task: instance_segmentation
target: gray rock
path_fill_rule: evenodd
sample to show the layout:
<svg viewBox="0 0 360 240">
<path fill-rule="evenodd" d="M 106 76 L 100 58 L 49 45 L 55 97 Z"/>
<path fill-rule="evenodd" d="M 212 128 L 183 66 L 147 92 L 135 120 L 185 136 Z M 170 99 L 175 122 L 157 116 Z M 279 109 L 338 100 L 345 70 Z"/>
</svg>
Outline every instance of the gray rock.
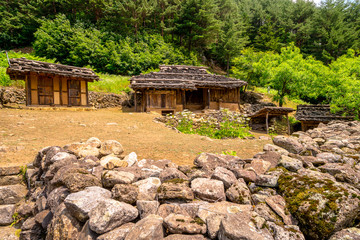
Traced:
<svg viewBox="0 0 360 240">
<path fill-rule="evenodd" d="M 211 202 L 221 201 L 225 200 L 225 198 L 224 185 L 222 181 L 215 180 L 204 178 L 195 178 L 191 183 L 191 188 L 195 195 L 197 197 L 202 200 L 208 201 Z"/>
<path fill-rule="evenodd" d="M 181 207 L 181 205 L 177 204 L 161 204 L 158 209 L 157 214 L 158 215 L 162 217 L 164 219 L 171 214 L 174 213 L 174 214 L 189 215 L 185 208 Z"/>
<path fill-rule="evenodd" d="M 101 142 L 98 138 L 94 137 L 89 138 L 86 142 L 86 144 L 92 147 L 96 148 L 100 148 L 101 146 Z"/>
<path fill-rule="evenodd" d="M 49 226 L 48 226 L 46 239 L 57 240 L 75 240 L 79 239 L 78 237 L 81 230 L 81 225 L 79 221 L 74 217 L 72 216 L 63 203 L 57 208 L 57 209 L 51 222 Z M 39 238 L 35 238 L 33 239 L 37 239 Z"/>
<path fill-rule="evenodd" d="M 138 199 L 139 191 L 138 187 L 130 184 L 117 184 L 112 188 L 111 192 L 112 194 L 112 198 L 116 200 L 130 204 L 134 204 L 137 200 Z"/>
<path fill-rule="evenodd" d="M 100 149 L 100 154 L 105 155 L 113 154 L 118 155 L 122 154 L 123 152 L 124 151 L 122 146 L 118 141 L 114 140 L 107 140 L 102 143 Z"/>
<path fill-rule="evenodd" d="M 55 189 L 48 195 L 47 202 L 47 204 L 49 207 L 52 213 L 56 213 L 55 212 L 57 208 L 65 199 L 70 193 L 68 189 L 64 187 L 60 187 Z"/>
<path fill-rule="evenodd" d="M 102 175 L 102 183 L 104 187 L 108 188 L 112 188 L 114 185 L 119 184 L 129 184 L 133 182 L 135 178 L 135 175 L 129 172 L 117 171 L 105 171 Z"/>
<path fill-rule="evenodd" d="M 89 224 L 89 220 L 87 220 L 82 229 L 80 233 L 79 234 L 79 239 L 84 240 L 96 240 L 98 236 L 98 234 L 97 234 L 90 229 Z"/>
<path fill-rule="evenodd" d="M 15 204 L 25 197 L 25 196 L 27 193 L 27 189 L 24 185 L 18 184 L 14 185 L 2 186 L 0 186 L 0 205 Z"/>
<path fill-rule="evenodd" d="M 282 148 L 283 148 L 292 153 L 298 154 L 305 150 L 301 143 L 295 138 L 293 137 L 287 137 L 283 136 L 279 135 L 281 136 L 276 136 L 273 140 L 274 144 Z"/>
<path fill-rule="evenodd" d="M 207 238 L 200 234 L 193 235 L 177 234 L 172 234 L 163 239 L 166 240 L 207 240 Z"/>
<path fill-rule="evenodd" d="M 156 214 L 158 209 L 160 205 L 161 204 L 157 201 L 150 201 L 138 200 L 137 202 L 136 200 L 136 205 L 139 212 L 140 218 L 142 219 L 152 214 Z"/>
<path fill-rule="evenodd" d="M 255 183 L 257 186 L 268 187 L 277 187 L 278 185 L 278 181 L 279 177 L 275 175 L 261 175 L 257 176 Z"/>
<path fill-rule="evenodd" d="M 269 207 L 281 217 L 283 221 L 286 225 L 296 225 L 297 223 L 293 218 L 286 207 L 286 203 L 284 198 L 283 197 L 279 195 L 274 195 L 276 196 L 270 196 L 265 199 L 265 201 Z"/>
<path fill-rule="evenodd" d="M 204 222 L 200 219 L 194 219 L 190 217 L 185 215 L 175 214 L 171 214 L 165 218 L 164 221 L 164 225 L 167 230 L 171 233 L 177 234 L 181 233 L 190 234 L 205 234 L 206 232 L 206 223 Z"/>
<path fill-rule="evenodd" d="M 237 214 L 240 212 L 247 212 L 252 211 L 252 207 L 251 205 L 247 205 L 232 203 L 233 202 L 221 201 L 223 202 L 210 203 L 204 204 L 200 206 L 199 207 L 199 212 L 198 210 L 197 216 L 203 220 L 205 223 L 207 219 L 210 215 L 216 214 L 228 215 L 231 214 Z"/>
<path fill-rule="evenodd" d="M 254 212 L 239 212 L 239 213 L 226 216 L 221 222 L 218 237 L 219 240 L 251 239 L 252 240 L 274 240 L 271 234 L 267 228 L 263 226 L 266 221 L 260 217 Z"/>
<path fill-rule="evenodd" d="M 138 159 L 137 161 L 137 154 L 135 152 L 131 152 L 129 155 L 125 156 L 123 160 L 127 162 L 129 167 L 130 167 L 137 163 Z"/>
<path fill-rule="evenodd" d="M 347 228 L 337 232 L 333 235 L 331 237 L 329 240 L 356 240 L 360 239 L 360 229 L 358 228 L 353 227 L 351 228 Z"/>
<path fill-rule="evenodd" d="M 67 153 L 68 152 L 58 152 L 50 159 L 46 158 L 45 165 L 48 166 L 56 162 L 61 161 L 76 161 L 77 159 L 75 155 Z"/>
<path fill-rule="evenodd" d="M 157 192 L 157 189 L 160 187 L 161 183 L 160 179 L 159 178 L 149 177 L 149 178 L 133 183 L 133 185 L 138 187 L 139 189 L 139 193 L 138 200 L 154 200 L 156 196 Z"/>
<path fill-rule="evenodd" d="M 225 189 L 228 189 L 232 184 L 236 182 L 236 177 L 234 173 L 227 169 L 222 167 L 217 167 L 214 171 L 211 177 L 213 179 L 222 181 L 224 184 Z"/>
<path fill-rule="evenodd" d="M 211 239 L 216 239 L 217 236 L 220 228 L 220 224 L 222 220 L 225 216 L 226 215 L 220 214 L 213 214 L 206 218 L 207 232 L 208 234 Z"/>
<path fill-rule="evenodd" d="M 0 226 L 6 225 L 10 225 L 13 221 L 13 219 L 12 217 L 15 211 L 15 205 L 0 205 Z"/>
<path fill-rule="evenodd" d="M 163 218 L 157 215 L 150 215 L 145 218 L 144 218 L 137 222 L 133 228 L 130 231 L 125 238 L 125 240 L 152 240 L 159 239 L 159 240 L 163 239 L 164 235 L 163 226 Z"/>
<path fill-rule="evenodd" d="M 297 174 L 288 172 L 283 174 L 279 179 L 279 192 L 284 198 L 288 204 L 290 212 L 298 221 L 302 231 L 306 238 L 313 239 L 328 239 L 332 233 L 352 225 L 354 220 L 358 215 L 360 211 L 360 201 L 358 198 L 360 191 L 348 185 L 335 182 L 335 178 L 328 174 L 306 169 L 300 169 Z M 297 201 L 297 205 L 292 205 L 293 201 Z M 328 226 L 323 229 L 322 226 Z"/>
<path fill-rule="evenodd" d="M 206 171 L 213 171 L 215 168 L 227 166 L 227 165 L 230 161 L 237 160 L 242 160 L 238 157 L 227 155 L 217 154 L 205 153 L 201 153 L 194 161 L 194 165 Z"/>
<path fill-rule="evenodd" d="M 113 169 L 117 167 L 127 167 L 128 165 L 128 163 L 126 161 L 122 160 L 114 155 L 112 154 L 105 156 L 100 159 L 100 165 L 107 169 Z"/>
<path fill-rule="evenodd" d="M 331 163 L 333 163 L 340 162 L 341 158 L 341 156 L 337 154 L 326 152 L 322 152 L 318 154 L 317 155 L 316 157 L 320 159 L 323 159 Z"/>
<path fill-rule="evenodd" d="M 0 176 L 0 186 L 13 185 L 17 184 L 21 184 L 23 180 L 21 175 L 12 175 L 8 176 Z"/>
<path fill-rule="evenodd" d="M 194 195 L 189 185 L 188 181 L 186 181 L 182 182 L 181 179 L 173 179 L 176 180 L 181 180 L 178 182 L 166 182 L 161 184 L 157 191 L 159 200 L 168 200 L 173 199 L 183 201 L 190 201 L 194 199 Z"/>
<path fill-rule="evenodd" d="M 248 168 L 250 169 L 245 170 L 241 169 L 234 169 L 233 171 L 237 178 L 241 178 L 245 180 L 244 181 L 248 183 L 251 182 L 255 182 L 257 177 L 257 176 L 256 172 L 252 169 Z"/>
<path fill-rule="evenodd" d="M 281 156 L 281 160 L 279 161 L 278 165 L 283 167 L 290 171 L 294 171 L 295 172 L 304 167 L 302 161 L 291 157 L 286 156 L 282 155 L 284 156 Z"/>
<path fill-rule="evenodd" d="M 97 205 L 98 201 L 108 198 L 111 198 L 111 192 L 105 189 L 100 187 L 95 186 L 93 187 L 89 187 L 85 188 L 85 190 L 79 192 L 73 193 L 67 196 L 64 202 L 66 207 L 68 208 L 71 214 L 79 220 L 79 221 L 84 222 L 89 218 L 89 212 Z"/>
<path fill-rule="evenodd" d="M 53 215 L 50 210 L 44 210 L 40 212 L 34 217 L 34 218 L 37 223 L 42 226 L 43 229 L 47 229 L 47 228 L 50 223 L 52 219 Z"/>
<path fill-rule="evenodd" d="M 274 238 L 274 240 L 283 240 L 287 239 L 296 240 L 305 240 L 305 238 L 298 226 L 294 225 L 289 225 L 285 226 L 277 225 L 276 224 L 272 222 L 268 222 L 267 224 L 268 226 L 272 231 Z"/>
<path fill-rule="evenodd" d="M 28 218 L 22 225 L 21 227 L 20 238 L 18 239 L 23 240 L 43 239 L 44 239 L 44 233 L 42 227 L 36 222 L 34 218 Z"/>
<path fill-rule="evenodd" d="M 234 202 L 240 204 L 251 204 L 251 195 L 250 191 L 247 186 L 247 185 L 243 179 L 238 179 L 226 192 L 226 197 L 230 200 L 228 201 Z"/>
<path fill-rule="evenodd" d="M 285 149 L 281 147 L 271 144 L 266 144 L 265 146 L 264 144 L 263 151 L 268 152 L 274 152 L 280 155 L 286 155 L 286 157 L 289 153 L 290 152 Z"/>
<path fill-rule="evenodd" d="M 134 223 L 128 222 L 130 223 L 126 223 L 119 227 L 114 229 L 114 230 L 108 232 L 99 236 L 98 236 L 97 240 L 124 240 L 126 236 L 135 225 Z"/>
<path fill-rule="evenodd" d="M 173 179 L 181 179 L 188 180 L 188 177 L 183 173 L 177 169 L 175 168 L 167 168 L 160 172 L 160 174 L 159 177 L 162 183 L 163 182 Z"/>
<path fill-rule="evenodd" d="M 138 215 L 138 210 L 134 207 L 126 203 L 121 202 L 111 199 L 104 200 L 100 200 L 97 206 L 92 209 L 89 214 L 90 219 L 89 224 L 91 230 L 99 234 L 102 234 L 112 230 L 120 226 L 125 223 L 129 222 L 135 219 Z"/>
<path fill-rule="evenodd" d="M 253 159 L 250 164 L 245 166 L 245 170 L 247 168 L 251 168 L 255 171 L 257 175 L 259 175 L 263 174 L 270 169 L 271 163 L 267 161 L 260 159 Z"/>
</svg>

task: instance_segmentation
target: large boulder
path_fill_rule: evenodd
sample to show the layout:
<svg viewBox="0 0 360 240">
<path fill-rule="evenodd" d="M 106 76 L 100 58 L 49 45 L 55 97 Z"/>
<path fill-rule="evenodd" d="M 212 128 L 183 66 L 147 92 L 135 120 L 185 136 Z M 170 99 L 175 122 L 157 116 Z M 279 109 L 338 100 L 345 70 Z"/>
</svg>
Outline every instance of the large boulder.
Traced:
<svg viewBox="0 0 360 240">
<path fill-rule="evenodd" d="M 250 164 L 246 165 L 245 168 L 252 168 L 256 173 L 258 175 L 264 174 L 266 172 L 270 169 L 271 163 L 267 161 L 260 159 L 253 159 Z"/>
<path fill-rule="evenodd" d="M 27 189 L 24 185 L 18 184 L 14 185 L 0 186 L 0 205 L 15 204 L 25 197 L 26 193 L 27 193 Z"/>
<path fill-rule="evenodd" d="M 250 191 L 247 186 L 247 185 L 244 180 L 240 178 L 226 191 L 226 196 L 229 200 L 229 201 L 241 204 L 251 204 L 251 195 Z"/>
<path fill-rule="evenodd" d="M 100 165 L 104 167 L 104 168 L 111 169 L 118 167 L 127 167 L 128 165 L 128 163 L 126 161 L 122 160 L 114 155 L 112 154 L 105 156 L 100 159 Z"/>
<path fill-rule="evenodd" d="M 360 229 L 358 228 L 352 227 L 354 228 L 348 228 L 340 230 L 342 231 L 337 232 L 333 235 L 331 237 L 329 240 L 356 240 L 360 239 Z"/>
<path fill-rule="evenodd" d="M 189 186 L 189 182 L 182 179 L 173 179 L 168 182 L 162 183 L 160 187 L 159 187 L 157 191 L 159 200 L 168 200 L 172 199 L 179 200 L 190 201 L 194 199 L 194 195 L 190 187 Z"/>
<path fill-rule="evenodd" d="M 35 218 L 28 218 L 22 225 L 21 227 L 20 238 L 18 239 L 25 240 L 40 239 L 44 239 L 44 232 L 40 224 L 35 221 Z"/>
<path fill-rule="evenodd" d="M 129 232 L 125 238 L 125 240 L 152 240 L 159 239 L 159 240 L 163 239 L 164 235 L 163 226 L 163 218 L 157 215 L 150 215 L 145 218 L 137 222 L 135 225 Z"/>
<path fill-rule="evenodd" d="M 102 175 L 102 183 L 104 187 L 108 188 L 112 188 L 114 185 L 119 184 L 129 184 L 133 182 L 135 178 L 135 175 L 129 172 L 119 171 L 105 171 Z"/>
<path fill-rule="evenodd" d="M 15 211 L 15 205 L 0 205 L 0 226 L 5 225 L 10 225 L 13 221 L 13 215 Z"/>
<path fill-rule="evenodd" d="M 266 221 L 254 212 L 246 211 L 248 212 L 240 212 L 236 214 L 226 215 L 224 219 L 222 219 L 218 235 L 218 239 L 221 240 L 252 239 L 250 240 L 273 240 L 273 236 L 270 232 L 265 226 Z"/>
<path fill-rule="evenodd" d="M 299 154 L 305 150 L 303 146 L 296 138 L 292 137 L 287 137 L 280 135 L 281 136 L 276 136 L 273 140 L 274 144 L 280 147 L 285 149 L 291 153 L 298 154 Z"/>
<path fill-rule="evenodd" d="M 347 227 L 352 226 L 353 222 L 357 217 L 360 211 L 360 191 L 348 185 L 342 184 L 336 181 L 331 175 L 306 169 L 302 169 L 295 173 L 286 172 L 282 174 L 279 179 L 279 191 L 285 199 L 291 214 L 299 221 L 299 225 L 301 230 L 308 239 L 327 239 L 335 232 Z"/>
<path fill-rule="evenodd" d="M 288 156 L 283 156 L 285 155 L 281 156 L 281 160 L 279 161 L 278 165 L 283 167 L 290 171 L 294 171 L 295 172 L 304 167 L 302 161 Z"/>
<path fill-rule="evenodd" d="M 209 179 L 205 178 L 195 178 L 191 183 L 191 188 L 195 195 L 197 197 L 202 200 L 208 201 L 211 202 L 222 201 L 226 199 L 224 189 L 224 185 L 222 181 Z"/>
<path fill-rule="evenodd" d="M 139 191 L 139 193 L 138 200 L 154 200 L 157 194 L 157 191 L 161 184 L 160 178 L 150 177 L 149 178 L 135 182 L 133 185 L 138 187 Z"/>
<path fill-rule="evenodd" d="M 164 219 L 171 214 L 174 213 L 174 214 L 189 215 L 185 208 L 182 207 L 178 204 L 170 204 L 164 203 L 166 204 L 161 204 L 158 209 L 157 214 L 158 215 L 162 217 Z"/>
<path fill-rule="evenodd" d="M 79 221 L 84 222 L 89 218 L 89 212 L 97 205 L 98 201 L 106 198 L 110 198 L 111 196 L 111 192 L 103 188 L 94 186 L 95 187 L 89 187 L 85 188 L 85 190 L 79 192 L 73 193 L 67 196 L 64 202 L 66 206 L 70 211 L 72 215 L 78 219 Z"/>
<path fill-rule="evenodd" d="M 172 233 L 177 234 L 181 233 L 188 234 L 205 234 L 206 232 L 206 223 L 199 218 L 195 219 L 185 215 L 175 214 L 171 214 L 165 218 L 164 221 L 164 225 L 169 232 Z"/>
<path fill-rule="evenodd" d="M 159 177 L 162 183 L 163 182 L 173 179 L 181 179 L 188 180 L 188 177 L 182 172 L 175 168 L 167 168 L 160 172 L 160 174 Z"/>
<path fill-rule="evenodd" d="M 161 204 L 157 201 L 151 201 L 139 200 L 137 201 L 136 202 L 136 206 L 139 212 L 140 218 L 142 219 L 152 214 L 156 214 L 158 209 L 160 205 Z"/>
<path fill-rule="evenodd" d="M 50 209 L 52 213 L 56 213 L 55 212 L 58 206 L 62 203 L 63 203 L 66 198 L 70 193 L 68 189 L 65 187 L 59 187 L 50 192 L 50 193 L 47 198 L 47 205 Z"/>
<path fill-rule="evenodd" d="M 229 155 L 216 154 L 206 153 L 201 153 L 194 161 L 194 165 L 206 171 L 213 171 L 215 168 L 227 166 L 229 162 L 234 161 L 240 161 L 242 160 L 238 157 Z"/>
<path fill-rule="evenodd" d="M 134 226 L 135 224 L 131 222 L 121 225 L 121 226 L 110 231 L 97 237 L 97 240 L 124 240 L 126 236 Z"/>
<path fill-rule="evenodd" d="M 139 191 L 138 187 L 130 184 L 117 184 L 112 188 L 111 192 L 112 194 L 112 198 L 116 200 L 130 204 L 134 204 L 137 200 L 139 192 Z"/>
<path fill-rule="evenodd" d="M 91 230 L 99 234 L 102 234 L 112 230 L 120 226 L 125 223 L 129 222 L 135 219 L 138 215 L 138 210 L 134 207 L 126 203 L 117 201 L 112 199 L 106 199 L 99 201 L 96 207 L 92 208 L 89 214 L 90 219 L 89 224 Z"/>
<path fill-rule="evenodd" d="M 221 167 L 217 167 L 214 171 L 211 177 L 213 179 L 222 181 L 224 184 L 225 189 L 228 189 L 232 184 L 236 182 L 237 179 L 236 178 L 235 174 L 231 171 L 225 168 Z"/>
<path fill-rule="evenodd" d="M 46 239 L 51 240 L 77 240 L 80 232 L 81 232 L 81 225 L 79 221 L 74 217 L 71 215 L 69 211 L 63 203 L 57 208 L 57 209 L 51 222 L 47 229 L 47 235 Z"/>
<path fill-rule="evenodd" d="M 107 155 L 112 154 L 119 155 L 123 153 L 123 151 L 124 151 L 122 146 L 118 141 L 114 140 L 107 140 L 102 143 L 100 149 L 100 154 L 103 155 Z"/>
</svg>

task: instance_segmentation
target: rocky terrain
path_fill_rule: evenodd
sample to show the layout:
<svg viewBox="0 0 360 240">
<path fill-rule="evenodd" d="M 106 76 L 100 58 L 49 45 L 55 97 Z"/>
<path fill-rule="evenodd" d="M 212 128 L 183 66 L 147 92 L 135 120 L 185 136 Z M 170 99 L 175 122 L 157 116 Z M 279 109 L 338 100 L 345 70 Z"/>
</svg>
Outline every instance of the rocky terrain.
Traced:
<svg viewBox="0 0 360 240">
<path fill-rule="evenodd" d="M 16 207 L 0 212 L 0 219 L 8 219 L 14 213 L 21 225 L 20 239 L 127 239 L 148 239 L 185 240 L 218 239 L 222 240 L 237 239 L 267 239 L 271 240 L 296 239 L 360 239 L 359 219 L 360 205 L 360 122 L 332 122 L 327 125 L 320 124 L 318 128 L 304 132 L 296 132 L 291 137 L 275 136 L 272 144 L 265 145 L 263 150 L 250 159 L 241 159 L 235 156 L 201 153 L 194 161 L 194 166 L 178 166 L 169 160 L 138 160 L 135 152 L 124 156 L 122 144 L 113 140 L 101 142 L 98 138 L 91 138 L 83 143 L 74 143 L 61 147 L 57 146 L 47 147 L 39 151 L 32 165 L 29 165 L 26 173 L 30 189 L 25 200 L 21 200 Z M 9 187 L 5 190 L 0 187 L 0 204 L 4 206 L 6 199 L 18 199 L 17 192 Z M 10 220 L 2 224 L 9 224 Z"/>
</svg>

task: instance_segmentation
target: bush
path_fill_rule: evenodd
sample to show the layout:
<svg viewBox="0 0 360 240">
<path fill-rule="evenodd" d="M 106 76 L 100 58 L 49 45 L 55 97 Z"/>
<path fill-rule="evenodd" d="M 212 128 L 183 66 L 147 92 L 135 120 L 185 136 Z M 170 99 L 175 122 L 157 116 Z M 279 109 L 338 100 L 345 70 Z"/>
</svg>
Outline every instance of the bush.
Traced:
<svg viewBox="0 0 360 240">
<path fill-rule="evenodd" d="M 197 134 L 208 137 L 216 139 L 235 138 L 243 138 L 253 136 L 250 132 L 250 128 L 247 123 L 247 119 L 243 118 L 240 114 L 230 111 L 226 109 L 221 109 L 217 115 L 218 116 L 206 116 L 199 118 L 193 113 L 189 111 L 185 110 L 181 112 L 176 115 L 169 115 L 165 118 L 167 118 L 166 125 L 175 128 L 181 132 L 188 134 Z"/>
</svg>

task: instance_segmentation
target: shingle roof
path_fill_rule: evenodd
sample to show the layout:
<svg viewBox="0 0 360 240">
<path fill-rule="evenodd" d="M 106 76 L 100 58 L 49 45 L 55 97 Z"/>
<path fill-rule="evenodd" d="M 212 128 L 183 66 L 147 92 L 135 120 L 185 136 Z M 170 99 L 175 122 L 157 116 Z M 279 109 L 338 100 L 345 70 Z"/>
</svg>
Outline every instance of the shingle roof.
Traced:
<svg viewBox="0 0 360 240">
<path fill-rule="evenodd" d="M 78 67 L 59 64 L 43 62 L 39 61 L 29 60 L 25 58 L 19 58 L 17 59 L 10 59 L 10 66 L 8 67 L 7 72 L 12 79 L 24 79 L 24 76 L 29 74 L 31 72 L 50 74 L 59 75 L 68 77 L 72 78 L 76 77 L 77 78 L 82 78 L 90 81 L 93 80 L 99 80 L 99 76 L 97 76 L 93 70 L 86 68 L 82 68 Z"/>
<path fill-rule="evenodd" d="M 152 72 L 147 74 L 135 76 L 130 79 L 131 84 L 130 87 L 134 89 L 154 88 L 155 89 L 179 89 L 196 90 L 197 88 L 206 87 L 231 88 L 235 88 L 247 85 L 247 82 L 238 79 L 232 78 L 228 78 L 224 76 L 212 74 L 207 73 L 206 67 L 189 66 L 181 65 L 160 65 L 160 72 Z"/>
<path fill-rule="evenodd" d="M 270 116 L 278 116 L 285 115 L 294 111 L 294 109 L 293 108 L 279 107 L 264 107 L 253 114 L 249 117 L 255 118 L 254 117 L 266 116 L 267 112 L 269 115 Z"/>
<path fill-rule="evenodd" d="M 329 122 L 333 120 L 352 120 L 355 118 L 352 116 L 343 116 L 339 113 L 335 114 L 331 113 L 330 105 L 298 105 L 297 107 L 297 111 L 295 115 L 295 118 L 300 121 L 312 121 Z"/>
</svg>

